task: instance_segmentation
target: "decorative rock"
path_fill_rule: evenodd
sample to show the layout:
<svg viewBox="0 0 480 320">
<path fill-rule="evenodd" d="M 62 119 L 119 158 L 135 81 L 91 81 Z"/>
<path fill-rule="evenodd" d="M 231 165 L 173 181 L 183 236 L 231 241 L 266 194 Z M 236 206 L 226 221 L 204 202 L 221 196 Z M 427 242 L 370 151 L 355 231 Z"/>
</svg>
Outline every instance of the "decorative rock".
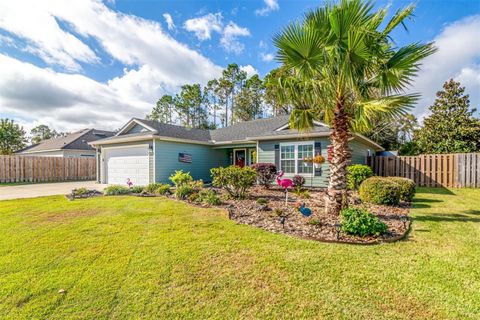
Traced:
<svg viewBox="0 0 480 320">
<path fill-rule="evenodd" d="M 66 290 L 64 289 L 60 289 L 58 292 L 58 293 L 63 294 L 67 293 L 66 292 Z"/>
</svg>

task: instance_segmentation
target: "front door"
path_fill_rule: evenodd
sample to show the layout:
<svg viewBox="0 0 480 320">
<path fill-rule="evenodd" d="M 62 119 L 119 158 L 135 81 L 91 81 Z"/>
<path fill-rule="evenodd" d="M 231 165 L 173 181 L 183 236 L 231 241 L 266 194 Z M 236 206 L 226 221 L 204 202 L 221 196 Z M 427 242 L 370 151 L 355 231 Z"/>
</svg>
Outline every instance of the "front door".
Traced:
<svg viewBox="0 0 480 320">
<path fill-rule="evenodd" d="M 238 150 L 234 150 L 234 163 L 235 165 L 240 167 L 244 167 L 246 163 L 246 150 L 244 149 L 240 149 Z"/>
</svg>

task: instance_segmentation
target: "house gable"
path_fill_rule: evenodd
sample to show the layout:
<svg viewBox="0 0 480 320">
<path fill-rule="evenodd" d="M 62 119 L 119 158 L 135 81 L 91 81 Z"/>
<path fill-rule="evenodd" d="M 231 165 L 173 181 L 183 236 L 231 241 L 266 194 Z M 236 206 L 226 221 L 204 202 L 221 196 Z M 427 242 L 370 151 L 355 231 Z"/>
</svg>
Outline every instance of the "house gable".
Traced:
<svg viewBox="0 0 480 320">
<path fill-rule="evenodd" d="M 155 129 L 140 121 L 136 119 L 131 119 L 125 126 L 120 129 L 116 135 L 117 136 L 125 135 L 129 134 L 146 133 L 156 133 Z"/>
</svg>

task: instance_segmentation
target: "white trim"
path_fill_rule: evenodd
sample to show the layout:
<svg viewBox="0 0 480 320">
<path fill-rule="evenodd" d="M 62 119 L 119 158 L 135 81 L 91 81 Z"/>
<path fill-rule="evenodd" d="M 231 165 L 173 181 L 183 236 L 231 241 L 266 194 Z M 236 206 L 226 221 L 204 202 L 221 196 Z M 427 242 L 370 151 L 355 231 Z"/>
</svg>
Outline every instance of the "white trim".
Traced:
<svg viewBox="0 0 480 320">
<path fill-rule="evenodd" d="M 155 139 L 152 140 L 153 146 L 152 144 L 153 152 L 153 181 L 150 181 L 150 183 L 155 183 L 156 181 L 156 146 Z"/>
<path fill-rule="evenodd" d="M 260 162 L 259 161 L 259 143 L 260 142 L 256 141 L 256 163 Z"/>
<path fill-rule="evenodd" d="M 312 132 L 310 133 L 303 133 L 280 135 L 266 136 L 252 137 L 248 137 L 248 139 L 252 139 L 257 141 L 276 140 L 283 140 L 299 138 L 304 138 L 309 137 L 307 138 L 322 137 L 326 137 L 330 136 L 330 132 Z"/>
<path fill-rule="evenodd" d="M 148 149 L 149 144 L 148 143 L 146 144 L 138 144 L 130 145 L 116 146 L 106 147 L 102 147 L 103 150 L 115 149 L 128 148 L 133 148 L 146 146 Z"/>
<path fill-rule="evenodd" d="M 137 119 L 133 118 L 125 125 L 119 130 L 115 136 L 118 136 L 128 129 L 130 129 L 130 125 L 133 123 L 138 124 L 142 126 L 151 131 L 153 132 L 151 133 L 155 133 L 158 131 L 153 128 L 149 126 L 141 121 Z"/>
<path fill-rule="evenodd" d="M 234 148 L 233 151 L 233 164 L 231 165 L 235 165 L 236 159 L 235 152 L 238 151 L 244 151 L 245 155 L 245 162 L 244 166 L 247 166 L 247 158 L 248 154 L 247 152 L 247 148 Z"/>
<path fill-rule="evenodd" d="M 329 126 L 322 122 L 314 120 L 313 123 L 313 124 L 317 126 L 321 126 L 329 128 Z M 284 125 L 273 131 L 281 131 L 285 129 L 289 128 L 290 124 L 291 123 L 288 123 Z"/>
<path fill-rule="evenodd" d="M 281 154 L 282 154 L 281 150 L 282 146 L 294 146 L 294 158 L 292 159 L 283 159 L 284 160 L 294 160 L 295 163 L 294 168 L 294 173 L 286 173 L 284 174 L 291 175 L 299 175 L 310 178 L 315 176 L 315 169 L 312 163 L 312 173 L 299 173 L 298 170 L 298 160 L 299 162 L 298 153 L 298 146 L 301 145 L 310 145 L 312 146 L 312 150 L 313 156 L 315 153 L 315 141 L 311 140 L 309 141 L 287 142 L 285 142 L 279 143 L 279 164 L 280 170 L 284 171 L 283 170 L 282 167 L 282 158 Z"/>
</svg>

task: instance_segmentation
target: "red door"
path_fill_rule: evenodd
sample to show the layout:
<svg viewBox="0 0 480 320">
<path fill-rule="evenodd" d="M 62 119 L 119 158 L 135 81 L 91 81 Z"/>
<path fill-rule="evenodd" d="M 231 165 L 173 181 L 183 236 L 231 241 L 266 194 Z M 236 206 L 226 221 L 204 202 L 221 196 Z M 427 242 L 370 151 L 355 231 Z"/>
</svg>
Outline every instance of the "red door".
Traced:
<svg viewBox="0 0 480 320">
<path fill-rule="evenodd" d="M 234 163 L 236 166 L 243 167 L 245 166 L 246 157 L 246 153 L 245 150 L 235 150 L 234 153 Z"/>
</svg>

